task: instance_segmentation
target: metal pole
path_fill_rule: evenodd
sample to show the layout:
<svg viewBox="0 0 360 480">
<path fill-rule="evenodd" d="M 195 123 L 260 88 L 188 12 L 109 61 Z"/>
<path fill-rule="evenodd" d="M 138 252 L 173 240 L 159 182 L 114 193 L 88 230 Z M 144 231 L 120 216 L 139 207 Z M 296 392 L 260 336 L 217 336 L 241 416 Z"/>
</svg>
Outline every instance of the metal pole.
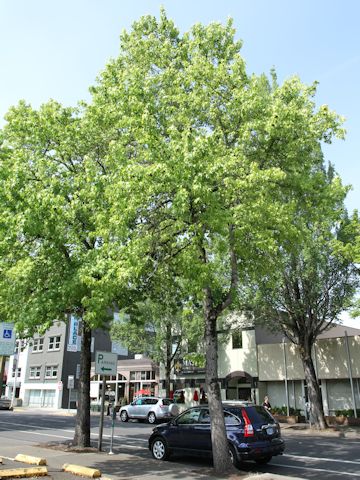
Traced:
<svg viewBox="0 0 360 480">
<path fill-rule="evenodd" d="M 104 414 L 105 392 L 106 386 L 106 377 L 104 374 L 103 376 L 102 388 L 101 405 L 100 419 L 99 428 L 98 451 L 102 451 L 102 438 L 103 434 Z"/>
<path fill-rule="evenodd" d="M 70 401 L 72 394 L 72 390 L 70 387 L 69 391 L 68 404 L 68 414 L 70 410 Z"/>
<path fill-rule="evenodd" d="M 5 366 L 5 356 L 0 356 L 0 397 L 2 396 L 3 388 L 3 381 Z"/>
<path fill-rule="evenodd" d="M 347 354 L 347 360 L 349 376 L 351 389 L 352 396 L 352 400 L 354 413 L 354 417 L 357 418 L 356 404 L 355 397 L 353 381 L 352 374 L 351 364 L 350 353 L 347 331 L 345 329 L 345 342 Z"/>
<path fill-rule="evenodd" d="M 288 389 L 287 370 L 287 362 L 286 355 L 285 342 L 285 338 L 283 338 L 283 351 L 284 361 L 285 379 L 285 392 L 286 398 L 287 416 L 291 415 L 290 414 L 289 409 L 289 402 Z"/>
<path fill-rule="evenodd" d="M 17 355 L 16 352 L 13 356 L 13 363 L 12 368 L 14 371 L 14 377 L 12 395 L 11 404 L 11 408 L 15 407 L 14 406 L 15 400 L 16 384 L 17 368 Z"/>
<path fill-rule="evenodd" d="M 113 405 L 111 413 L 112 422 L 111 423 L 111 433 L 110 448 L 109 455 L 113 455 L 114 454 L 113 449 L 113 444 L 114 430 L 114 426 L 116 414 L 116 410 L 115 405 Z"/>
</svg>

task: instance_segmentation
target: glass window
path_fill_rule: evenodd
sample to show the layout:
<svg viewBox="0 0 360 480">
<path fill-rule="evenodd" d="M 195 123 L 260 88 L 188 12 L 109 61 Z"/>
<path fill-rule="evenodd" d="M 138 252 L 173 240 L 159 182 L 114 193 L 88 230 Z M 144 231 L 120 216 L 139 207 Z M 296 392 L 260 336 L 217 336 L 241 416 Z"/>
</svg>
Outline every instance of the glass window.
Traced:
<svg viewBox="0 0 360 480">
<path fill-rule="evenodd" d="M 130 380 L 135 380 L 135 372 L 133 371 L 131 372 L 130 373 Z"/>
<path fill-rule="evenodd" d="M 48 350 L 59 350 L 60 348 L 60 341 L 61 337 L 59 336 L 49 337 L 49 345 Z"/>
<path fill-rule="evenodd" d="M 245 409 L 248 416 L 252 424 L 253 423 L 273 423 L 274 421 L 273 417 L 271 415 L 264 407 L 260 406 L 253 406 L 249 407 L 246 407 Z"/>
<path fill-rule="evenodd" d="M 33 379 L 37 379 L 40 378 L 41 372 L 41 367 L 39 366 L 37 367 L 30 367 L 29 376 L 29 378 Z"/>
<path fill-rule="evenodd" d="M 210 414 L 208 409 L 203 409 L 201 412 L 199 419 L 200 423 L 205 424 L 210 424 Z"/>
<path fill-rule="evenodd" d="M 242 347 L 242 332 L 241 330 L 237 330 L 232 333 L 232 348 L 235 349 L 241 349 Z"/>
<path fill-rule="evenodd" d="M 57 366 L 48 365 L 45 369 L 45 378 L 56 378 L 58 373 L 58 368 Z"/>
<path fill-rule="evenodd" d="M 201 412 L 201 408 L 194 408 L 189 410 L 179 417 L 177 421 L 178 425 L 182 425 L 199 423 L 199 417 Z"/>
<path fill-rule="evenodd" d="M 24 349 L 26 345 L 24 341 L 22 340 L 16 340 L 15 349 L 15 353 L 19 353 Z"/>
<path fill-rule="evenodd" d="M 229 412 L 224 412 L 224 415 L 225 425 L 237 425 L 241 424 L 240 420 L 232 414 Z"/>
<path fill-rule="evenodd" d="M 33 340 L 33 344 L 32 351 L 35 352 L 42 352 L 43 350 L 44 338 L 37 338 Z"/>
</svg>

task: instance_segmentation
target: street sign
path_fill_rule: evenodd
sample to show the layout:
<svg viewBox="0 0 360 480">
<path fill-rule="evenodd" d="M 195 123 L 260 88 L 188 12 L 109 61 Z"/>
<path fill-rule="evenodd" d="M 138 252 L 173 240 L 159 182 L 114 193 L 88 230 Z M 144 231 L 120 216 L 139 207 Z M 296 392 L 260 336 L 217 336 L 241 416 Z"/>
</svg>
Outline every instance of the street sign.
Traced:
<svg viewBox="0 0 360 480">
<path fill-rule="evenodd" d="M 0 323 L 0 356 L 9 356 L 13 354 L 15 349 L 15 340 L 14 323 Z"/>
<path fill-rule="evenodd" d="M 68 379 L 67 386 L 68 389 L 74 389 L 74 375 L 68 375 Z"/>
<path fill-rule="evenodd" d="M 117 355 L 109 352 L 96 351 L 95 356 L 95 374 L 108 375 L 117 375 Z"/>
</svg>

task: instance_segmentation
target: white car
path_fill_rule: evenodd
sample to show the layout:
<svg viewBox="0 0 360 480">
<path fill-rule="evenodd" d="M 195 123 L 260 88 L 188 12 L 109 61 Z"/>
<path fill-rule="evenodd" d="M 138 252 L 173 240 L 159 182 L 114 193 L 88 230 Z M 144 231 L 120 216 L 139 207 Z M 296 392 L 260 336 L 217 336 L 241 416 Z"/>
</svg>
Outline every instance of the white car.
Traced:
<svg viewBox="0 0 360 480">
<path fill-rule="evenodd" d="M 158 420 L 169 420 L 178 414 L 178 410 L 172 399 L 166 398 L 152 397 L 141 397 L 134 400 L 131 404 L 121 407 L 119 414 L 121 421 L 126 422 L 130 419 L 147 420 L 150 424 L 154 424 Z"/>
</svg>

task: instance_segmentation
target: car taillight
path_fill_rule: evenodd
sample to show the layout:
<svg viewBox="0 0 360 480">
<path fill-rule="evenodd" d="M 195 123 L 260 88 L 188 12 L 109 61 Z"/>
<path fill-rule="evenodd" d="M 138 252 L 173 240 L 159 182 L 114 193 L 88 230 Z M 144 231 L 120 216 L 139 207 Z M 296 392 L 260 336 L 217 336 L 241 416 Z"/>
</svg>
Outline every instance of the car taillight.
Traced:
<svg viewBox="0 0 360 480">
<path fill-rule="evenodd" d="M 250 437 L 254 436 L 254 429 L 247 414 L 245 409 L 243 407 L 242 411 L 242 415 L 245 422 L 244 436 L 246 437 Z"/>
</svg>

